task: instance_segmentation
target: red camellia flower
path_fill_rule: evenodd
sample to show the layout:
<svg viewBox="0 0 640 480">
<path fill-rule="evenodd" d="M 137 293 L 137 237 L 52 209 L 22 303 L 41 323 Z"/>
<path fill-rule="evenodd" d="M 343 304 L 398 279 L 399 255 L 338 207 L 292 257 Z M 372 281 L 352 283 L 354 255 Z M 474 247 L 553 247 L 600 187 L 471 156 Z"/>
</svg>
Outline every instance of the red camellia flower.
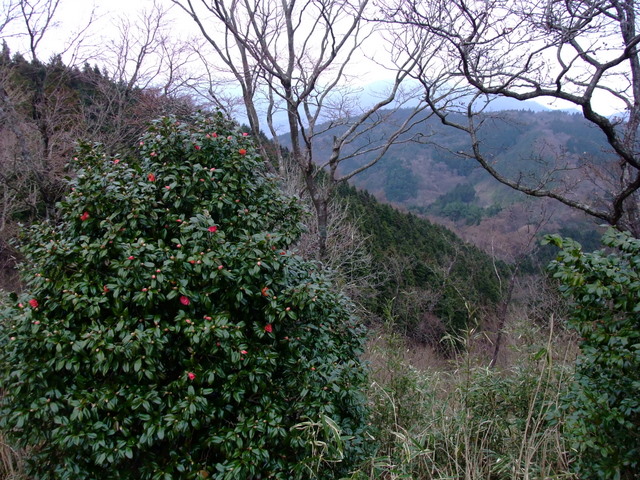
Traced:
<svg viewBox="0 0 640 480">
<path fill-rule="evenodd" d="M 239 149 L 239 151 L 238 151 L 240 155 L 245 155 L 246 153 L 246 149 L 242 148 L 243 149 Z"/>
<path fill-rule="evenodd" d="M 209 232 L 214 233 L 217 231 L 217 226 L 210 226 L 208 229 Z"/>
<path fill-rule="evenodd" d="M 196 150 L 200 150 L 202 148 L 198 145 L 194 145 L 194 147 Z"/>
<path fill-rule="evenodd" d="M 272 332 L 272 326 L 271 324 L 267 324 L 266 326 L 265 324 L 264 330 L 265 332 L 270 333 Z"/>
<path fill-rule="evenodd" d="M 32 299 L 28 301 L 29 305 L 33 308 L 37 308 L 39 305 L 38 301 L 36 299 Z"/>
<path fill-rule="evenodd" d="M 80 217 L 81 221 L 86 221 L 89 217 L 90 216 L 88 212 L 86 210 Z"/>
<path fill-rule="evenodd" d="M 181 296 L 179 300 L 181 304 L 185 305 L 186 306 L 190 304 L 190 300 L 189 298 L 185 296 Z"/>
<path fill-rule="evenodd" d="M 261 289 L 261 292 L 264 297 L 265 296 L 269 296 L 268 290 L 268 286 L 267 288 L 266 286 Z"/>
<path fill-rule="evenodd" d="M 192 372 L 188 372 L 187 375 L 189 379 L 189 380 L 193 381 L 196 377 L 196 375 Z"/>
<path fill-rule="evenodd" d="M 149 181 L 154 182 L 155 182 L 156 178 L 154 174 L 153 173 L 149 173 L 147 177 Z"/>
</svg>

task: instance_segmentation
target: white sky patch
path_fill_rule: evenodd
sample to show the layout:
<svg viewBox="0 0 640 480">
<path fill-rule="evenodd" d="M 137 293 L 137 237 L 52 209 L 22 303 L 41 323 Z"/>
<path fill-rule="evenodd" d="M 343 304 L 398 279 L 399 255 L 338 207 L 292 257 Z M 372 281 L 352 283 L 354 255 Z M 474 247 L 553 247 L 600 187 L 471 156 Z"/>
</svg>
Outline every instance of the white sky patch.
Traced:
<svg viewBox="0 0 640 480">
<path fill-rule="evenodd" d="M 91 65 L 97 65 L 102 69 L 109 54 L 107 46 L 118 34 L 116 25 L 123 17 L 133 23 L 141 11 L 152 9 L 154 0 L 62 0 L 56 14 L 54 26 L 46 33 L 37 50 L 39 60 L 46 62 L 54 55 L 63 52 L 63 61 L 67 64 L 82 64 L 86 61 Z M 349 69 L 346 82 L 349 87 L 361 92 L 362 101 L 368 104 L 385 93 L 387 83 L 391 84 L 394 73 L 379 66 L 388 62 L 389 55 L 381 38 L 379 42 L 372 42 L 374 50 L 369 49 L 359 58 L 354 59 L 352 65 Z M 23 19 L 19 17 L 2 32 L 13 54 L 19 52 L 29 60 L 31 56 Z M 199 35 L 198 27 L 178 8 L 173 6 L 168 17 L 171 18 L 171 33 L 174 38 L 183 38 Z M 596 102 L 600 114 L 607 115 L 620 114 L 624 109 L 623 105 L 603 94 Z M 576 109 L 574 105 L 558 100 L 547 100 L 539 97 L 536 102 L 552 109 Z M 170 8 L 171 4 L 166 0 L 157 0 L 160 6 Z M 79 35 L 79 43 L 70 44 Z M 81 33 L 92 20 L 85 33 Z"/>
</svg>

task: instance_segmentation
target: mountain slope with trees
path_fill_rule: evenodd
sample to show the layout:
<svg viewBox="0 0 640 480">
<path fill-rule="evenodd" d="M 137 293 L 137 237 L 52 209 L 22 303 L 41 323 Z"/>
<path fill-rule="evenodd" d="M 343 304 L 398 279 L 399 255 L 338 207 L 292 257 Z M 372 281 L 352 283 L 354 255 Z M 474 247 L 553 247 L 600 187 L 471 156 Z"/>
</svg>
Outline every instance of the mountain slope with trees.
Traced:
<svg viewBox="0 0 640 480">
<path fill-rule="evenodd" d="M 383 273 L 367 305 L 370 310 L 380 316 L 394 315 L 397 325 L 405 335 L 421 343 L 430 345 L 438 350 L 445 351 L 451 346 L 442 341 L 447 334 L 458 335 L 461 331 L 473 327 L 486 313 L 494 308 L 503 295 L 500 285 L 500 276 L 508 276 L 508 269 L 505 264 L 495 261 L 485 253 L 470 244 L 463 242 L 450 230 L 409 213 L 400 212 L 389 205 L 378 202 L 372 195 L 365 191 L 358 191 L 352 187 L 342 186 L 338 191 L 340 200 L 347 204 L 349 214 L 366 239 L 365 243 L 372 256 L 371 266 Z"/>
<path fill-rule="evenodd" d="M 182 93 L 228 111 L 242 104 L 266 166 L 281 176 L 283 186 L 310 206 L 309 233 L 296 247 L 306 255 L 336 266 L 353 261 L 351 270 L 336 268 L 332 275 L 337 288 L 362 294 L 362 285 L 389 298 L 370 307 L 382 318 L 376 339 L 390 348 L 374 361 L 393 360 L 398 366 L 411 351 L 389 326 L 426 322 L 424 338 L 444 339 L 451 332 L 461 348 L 449 350 L 451 370 L 424 376 L 411 365 L 399 375 L 391 368 L 370 385 L 375 406 L 381 455 L 364 464 L 352 478 L 521 478 L 634 479 L 637 475 L 638 416 L 637 393 L 637 279 L 640 229 L 640 61 L 637 0 L 524 1 L 482 0 L 374 0 L 257 2 L 158 0 L 139 12 L 139 23 L 123 17 L 102 39 L 100 58 L 109 65 L 96 70 L 83 62 L 97 54 L 82 46 L 84 30 L 68 37 L 47 63 L 42 60 L 63 0 L 5 0 L 0 18 L 0 30 L 7 39 L 21 39 L 30 61 L 6 53 L 2 62 L 22 64 L 25 82 L 13 75 L 17 68 L 1 69 L 2 240 L 14 237 L 18 220 L 83 225 L 93 222 L 88 209 L 60 219 L 58 206 L 68 184 L 62 160 L 71 149 L 72 136 L 116 144 L 135 130 L 127 127 L 129 101 L 139 92 L 153 100 L 133 123 L 168 100 L 179 102 Z M 525 236 L 505 257 L 517 263 L 505 278 L 498 262 L 479 260 L 473 251 L 452 240 L 444 244 L 414 217 L 361 202 L 364 229 L 381 233 L 365 247 L 347 250 L 363 237 L 347 223 L 333 222 L 340 183 L 368 170 L 379 183 L 372 192 L 389 201 L 408 202 L 417 197 L 428 198 L 432 214 L 446 215 L 455 228 L 479 222 L 475 241 L 494 253 L 518 233 Z M 553 271 L 568 302 L 558 302 L 544 278 L 522 278 L 524 244 L 534 244 L 555 206 L 559 203 L 624 232 L 608 232 L 604 242 L 611 251 L 586 254 L 572 241 L 550 237 L 561 250 Z M 568 101 L 595 128 L 587 133 L 568 129 L 566 117 L 555 124 L 546 117 L 542 140 L 509 113 L 493 113 L 488 105 L 500 98 Z M 373 52 L 389 54 L 372 60 L 388 69 L 395 81 L 371 109 L 360 104 L 354 61 Z M 479 287 L 470 266 L 492 276 L 507 294 L 500 298 L 492 329 L 463 329 L 477 317 L 477 305 L 468 301 Z M 87 109 L 86 94 L 78 103 L 66 80 L 73 69 L 103 77 L 106 94 L 91 97 L 101 106 Z M 38 298 L 18 305 L 3 293 L 3 305 L 27 314 L 7 314 L 2 327 L 37 334 L 44 320 L 28 318 L 41 307 Z M 558 361 L 553 346 L 564 339 L 564 319 L 580 333 L 577 370 L 570 355 Z M 268 142 L 262 129 L 276 136 L 273 118 L 280 111 L 287 115 L 290 151 Z M 110 285 L 82 285 L 90 299 L 86 316 L 71 327 L 82 328 L 111 289 Z M 16 435 L 36 407 L 22 403 L 15 413 L 9 404 L 2 419 Z M 178 38 L 167 25 L 174 13 L 196 23 L 198 38 Z M 338 433 L 335 423 L 311 420 L 302 427 L 312 434 L 302 449 L 313 454 L 319 431 Z M 495 353 L 511 332 L 511 347 L 519 345 L 525 362 L 501 363 Z M 37 381 L 43 364 L 62 370 L 70 364 L 51 350 L 51 358 L 38 358 L 26 367 Z M 409 232 L 418 231 L 430 240 L 417 251 L 403 241 L 387 243 L 395 231 L 419 243 Z M 472 350 L 478 336 L 496 345 L 491 360 Z M 23 361 L 19 354 L 2 365 L 10 384 L 24 369 L 12 370 Z M 94 260 L 115 247 L 97 241 L 86 249 Z M 443 392 L 430 387 L 443 372 L 456 388 Z M 404 151 L 414 143 L 437 145 L 434 155 Z M 421 177 L 434 178 L 446 171 L 432 191 L 419 192 Z M 52 271 L 74 277 L 74 262 L 56 262 Z M 512 197 L 513 191 L 547 201 L 523 206 Z M 332 130 L 321 155 L 314 142 L 326 129 Z M 388 176 L 374 177 L 382 157 L 389 159 Z M 394 126 L 381 136 L 368 127 L 393 122 Z M 434 260 L 425 254 L 433 244 L 447 255 Z M 403 122 L 396 108 L 417 104 Z M 4 242 L 2 255 L 14 265 L 16 255 Z M 430 399 L 444 408 L 429 411 L 418 408 Z M 186 479 L 213 475 L 207 470 L 184 473 Z M 340 371 L 340 359 L 325 364 L 329 374 Z M 188 471 L 189 465 L 171 461 L 163 466 Z M 16 345 L 37 349 L 26 334 Z M 481 299 L 490 299 L 495 289 L 489 284 Z M 311 325 L 300 337 L 314 341 Z M 182 380 L 192 382 L 199 377 L 190 370 Z M 191 156 L 203 148 L 186 142 Z M 385 276 L 371 274 L 383 262 Z M 36 276 L 29 288 L 49 281 Z M 180 305 L 196 307 L 186 294 Z M 118 456 L 105 452 L 96 463 Z M 289 175 L 293 165 L 302 187 Z M 175 204 L 193 201 L 189 192 Z M 242 289 L 230 300 L 242 303 Z M 610 117 L 611 106 L 624 114 Z M 217 470 L 214 478 L 224 478 L 226 471 Z M 95 115 L 107 110 L 107 122 Z M 266 123 L 254 115 L 264 110 Z M 604 148 L 591 146 L 605 138 Z M 567 339 L 568 352 L 577 340 Z M 121 157 L 105 157 L 120 165 Z M 117 261 L 107 257 L 101 267 Z M 0 341 L 17 341 L 5 334 Z"/>
<path fill-rule="evenodd" d="M 372 193 L 377 199 L 444 224 L 486 251 L 503 251 L 501 258 L 514 261 L 514 254 L 527 242 L 532 248 L 531 237 L 533 231 L 574 233 L 588 239 L 589 246 L 597 246 L 598 222 L 559 203 L 543 199 L 533 201 L 497 182 L 468 156 L 469 142 L 465 133 L 447 128 L 437 118 L 425 118 L 424 122 L 412 135 L 406 134 L 398 144 L 391 146 L 384 157 L 352 179 L 351 183 Z M 486 113 L 483 127 L 479 132 L 482 146 L 495 169 L 507 175 L 520 176 L 523 182 L 542 178 L 577 195 L 606 196 L 607 179 L 597 174 L 596 168 L 603 168 L 614 159 L 604 136 L 579 114 L 557 111 L 510 110 Z M 319 155 L 329 155 L 331 138 L 321 135 L 315 141 Z M 390 133 L 390 128 L 380 124 L 371 135 L 384 137 Z M 403 110 L 394 113 L 396 123 L 403 121 Z M 363 140 L 350 146 L 355 150 L 363 148 Z M 353 161 L 346 168 L 357 168 L 359 164 Z M 366 156 L 358 162 L 367 163 Z"/>
<path fill-rule="evenodd" d="M 451 131 L 436 118 L 424 118 L 425 123 L 416 129 L 411 140 L 390 147 L 387 154 L 375 165 L 364 171 L 352 180 L 355 185 L 375 193 L 378 198 L 409 208 L 423 209 L 462 183 L 471 184 L 476 190 L 477 198 L 464 200 L 466 204 L 473 201 L 480 206 L 488 206 L 494 201 L 500 202 L 500 197 L 492 195 L 492 191 L 505 191 L 487 181 L 489 177 L 466 153 L 470 145 L 465 132 Z M 576 168 L 587 163 L 603 165 L 612 158 L 604 136 L 578 114 L 558 111 L 535 112 L 524 110 L 488 112 L 483 119 L 484 124 L 480 134 L 480 141 L 496 169 L 505 174 L 520 175 L 524 178 L 540 176 L 549 170 L 563 171 L 568 175 Z M 597 187 L 588 183 L 595 179 L 564 176 L 561 181 L 580 183 L 584 189 Z M 316 147 L 323 156 L 329 153 L 331 140 L 327 137 L 318 137 Z M 373 135 L 383 137 L 390 134 L 389 128 L 381 125 L 374 130 Z M 398 111 L 393 122 L 403 122 L 404 111 Z M 363 147 L 364 143 L 355 143 L 351 148 L 355 150 Z M 356 168 L 359 164 L 352 161 L 348 168 Z M 503 200 L 514 199 L 513 194 Z M 368 162 L 366 157 L 361 162 Z"/>
</svg>

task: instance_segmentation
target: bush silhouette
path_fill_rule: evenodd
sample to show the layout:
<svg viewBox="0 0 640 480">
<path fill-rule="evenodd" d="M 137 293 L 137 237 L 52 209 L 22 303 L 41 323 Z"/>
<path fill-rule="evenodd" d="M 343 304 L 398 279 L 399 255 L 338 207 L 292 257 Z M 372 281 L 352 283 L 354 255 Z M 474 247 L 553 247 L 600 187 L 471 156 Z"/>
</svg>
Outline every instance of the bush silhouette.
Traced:
<svg viewBox="0 0 640 480">
<path fill-rule="evenodd" d="M 28 292 L 3 309 L 1 426 L 19 446 L 28 448 L 30 474 L 39 479 L 183 479 L 337 478 L 364 455 L 365 408 L 360 389 L 367 377 L 359 359 L 363 335 L 344 298 L 333 292 L 316 264 L 306 262 L 287 249 L 300 233 L 301 210 L 295 198 L 284 197 L 266 171 L 249 137 L 220 115 L 180 121 L 167 117 L 154 122 L 140 142 L 140 159 L 107 158 L 97 146 L 81 146 L 75 159 L 78 170 L 69 195 L 60 206 L 60 223 L 35 225 L 26 232 L 22 248 L 27 260 L 23 269 Z"/>
</svg>

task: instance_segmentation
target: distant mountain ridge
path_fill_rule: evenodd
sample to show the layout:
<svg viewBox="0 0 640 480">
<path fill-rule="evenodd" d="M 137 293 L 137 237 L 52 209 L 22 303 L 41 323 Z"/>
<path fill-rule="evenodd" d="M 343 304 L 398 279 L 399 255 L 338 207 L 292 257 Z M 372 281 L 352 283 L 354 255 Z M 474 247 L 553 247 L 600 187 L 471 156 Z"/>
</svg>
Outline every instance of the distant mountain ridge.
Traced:
<svg viewBox="0 0 640 480">
<path fill-rule="evenodd" d="M 408 142 L 392 146 L 379 162 L 352 179 L 352 185 L 370 192 L 378 199 L 400 208 L 427 216 L 436 221 L 441 220 L 461 234 L 471 226 L 479 225 L 491 218 L 509 214 L 515 206 L 526 200 L 525 196 L 504 187 L 479 167 L 476 161 L 468 157 L 470 142 L 466 133 L 443 125 L 436 117 L 424 120 L 420 128 L 424 136 L 422 143 Z M 507 110 L 487 113 L 480 136 L 483 153 L 500 172 L 529 183 L 553 170 L 558 170 L 558 176 L 553 180 L 558 186 L 564 181 L 577 191 L 593 187 L 584 176 L 581 168 L 588 164 L 599 165 L 612 159 L 604 135 L 583 118 L 581 114 L 550 110 L 540 106 L 541 110 Z M 551 230 L 568 222 L 583 221 L 582 217 L 555 202 L 537 202 L 544 205 L 547 213 L 554 211 L 559 216 L 556 224 L 549 225 Z M 333 135 L 342 130 L 338 128 L 317 137 L 314 142 L 316 160 L 320 162 L 329 155 Z M 406 118 L 409 110 L 401 110 L 394 115 L 391 123 L 379 126 L 375 133 L 380 139 L 391 134 L 394 125 Z M 530 215 L 523 214 L 511 220 L 514 232 L 530 221 Z M 347 161 L 340 167 L 350 171 L 372 158 L 365 156 L 357 161 Z M 461 188 L 468 191 L 464 198 L 456 198 Z M 357 140 L 349 147 L 353 149 L 363 146 Z M 457 121 L 463 123 L 465 119 L 458 116 Z"/>
</svg>

